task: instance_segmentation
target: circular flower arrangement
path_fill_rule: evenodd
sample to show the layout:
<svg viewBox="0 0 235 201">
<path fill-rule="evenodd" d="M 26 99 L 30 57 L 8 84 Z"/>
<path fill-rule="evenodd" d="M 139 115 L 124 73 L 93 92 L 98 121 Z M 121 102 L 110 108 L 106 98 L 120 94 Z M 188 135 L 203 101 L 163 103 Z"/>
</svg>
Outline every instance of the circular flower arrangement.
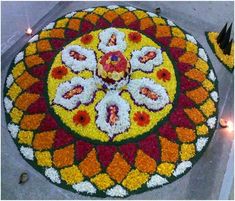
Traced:
<svg viewBox="0 0 235 201">
<path fill-rule="evenodd" d="M 24 158 L 54 184 L 73 191 L 88 195 L 122 197 L 135 193 L 162 186 L 175 180 L 187 172 L 197 160 L 204 150 L 211 138 L 217 122 L 217 107 L 218 97 L 216 77 L 204 50 L 192 36 L 186 33 L 172 22 L 152 13 L 131 7 L 110 6 L 93 8 L 71 13 L 51 23 L 29 41 L 20 53 L 16 56 L 8 73 L 4 95 L 4 101 L 9 131 Z"/>
</svg>

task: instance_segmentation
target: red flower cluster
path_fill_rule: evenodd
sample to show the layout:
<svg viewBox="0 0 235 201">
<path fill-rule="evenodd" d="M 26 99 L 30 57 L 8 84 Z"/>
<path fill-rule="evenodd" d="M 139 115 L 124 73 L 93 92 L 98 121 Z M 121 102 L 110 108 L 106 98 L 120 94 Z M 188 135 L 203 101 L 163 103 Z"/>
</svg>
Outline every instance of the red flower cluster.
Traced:
<svg viewBox="0 0 235 201">
<path fill-rule="evenodd" d="M 54 68 L 52 71 L 52 77 L 56 79 L 62 79 L 66 74 L 67 76 L 68 71 L 66 67 L 62 66 L 61 66 Z"/>
<path fill-rule="evenodd" d="M 165 82 L 170 80 L 171 76 L 171 75 L 169 71 L 165 69 L 162 69 L 158 71 L 157 74 L 158 79 L 163 80 Z"/>
<path fill-rule="evenodd" d="M 141 34 L 137 32 L 132 32 L 128 34 L 128 36 L 129 40 L 135 43 L 139 43 L 141 40 Z"/>
<path fill-rule="evenodd" d="M 145 112 L 136 112 L 134 115 L 134 121 L 136 121 L 139 126 L 145 126 L 149 124 L 150 120 L 149 114 L 148 114 Z"/>
<path fill-rule="evenodd" d="M 86 34 L 81 37 L 81 42 L 84 44 L 88 44 L 92 41 L 93 37 L 91 34 Z"/>
<path fill-rule="evenodd" d="M 76 115 L 74 115 L 73 119 L 74 123 L 78 125 L 79 124 L 83 126 L 87 126 L 85 125 L 89 124 L 90 120 L 90 118 L 89 114 L 85 111 L 78 111 Z"/>
</svg>

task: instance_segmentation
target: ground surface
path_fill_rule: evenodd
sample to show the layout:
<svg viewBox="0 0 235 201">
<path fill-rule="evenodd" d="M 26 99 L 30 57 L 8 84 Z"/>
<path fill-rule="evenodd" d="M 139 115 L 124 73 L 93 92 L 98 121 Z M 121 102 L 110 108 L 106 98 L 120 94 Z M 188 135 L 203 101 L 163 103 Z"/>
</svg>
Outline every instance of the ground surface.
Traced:
<svg viewBox="0 0 235 201">
<path fill-rule="evenodd" d="M 130 5 L 154 12 L 154 8 L 161 7 L 161 15 L 173 21 L 178 25 L 189 32 L 200 42 L 207 52 L 216 72 L 219 82 L 219 92 L 220 96 L 219 111 L 219 115 L 233 120 L 234 96 L 234 79 L 233 74 L 226 70 L 213 54 L 206 41 L 204 31 L 219 31 L 225 23 L 233 21 L 233 2 L 126 2 L 118 2 L 115 4 L 126 5 Z M 233 193 L 230 192 L 231 180 L 233 176 L 230 172 L 233 167 L 233 157 L 230 153 L 232 149 L 233 138 L 233 134 L 218 128 L 208 148 L 202 157 L 195 165 L 188 174 L 174 182 L 159 189 L 128 197 L 128 199 L 218 199 L 220 198 L 227 199 L 230 193 L 230 199 L 233 199 Z M 26 42 L 29 38 L 25 36 L 22 37 L 22 28 L 27 25 L 27 18 L 33 26 L 35 31 L 39 30 L 50 22 L 63 15 L 71 11 L 101 5 L 109 5 L 111 2 L 69 2 L 65 3 L 49 2 L 31 2 L 14 4 L 10 2 L 4 2 L 2 5 L 2 43 L 6 43 L 2 47 L 2 89 L 10 62 Z M 42 175 L 35 170 L 21 157 L 6 128 L 3 106 L 2 107 L 1 143 L 2 153 L 1 161 L 2 181 L 1 185 L 2 191 L 2 199 L 97 199 L 93 197 L 86 197 L 67 191 L 56 186 L 47 181 Z M 23 185 L 18 185 L 18 176 L 25 171 L 28 173 L 30 178 L 28 182 Z M 14 19 L 13 29 L 9 30 Z M 56 9 L 50 10 L 56 5 Z M 229 160 L 229 168 L 226 168 Z M 24 17 L 23 11 L 26 13 Z"/>
</svg>

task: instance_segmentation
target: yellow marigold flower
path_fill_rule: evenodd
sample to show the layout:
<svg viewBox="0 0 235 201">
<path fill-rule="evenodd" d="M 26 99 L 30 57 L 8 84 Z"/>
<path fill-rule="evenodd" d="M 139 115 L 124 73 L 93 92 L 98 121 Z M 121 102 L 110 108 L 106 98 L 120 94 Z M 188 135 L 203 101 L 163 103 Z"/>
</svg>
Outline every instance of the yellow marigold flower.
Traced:
<svg viewBox="0 0 235 201">
<path fill-rule="evenodd" d="M 215 104 L 214 103 L 210 97 L 204 104 L 200 106 L 201 111 L 208 117 L 212 115 L 213 115 L 213 114 L 216 110 Z"/>
<path fill-rule="evenodd" d="M 67 24 L 69 20 L 68 18 L 64 18 L 62 19 L 57 21 L 56 26 L 54 27 L 59 28 L 64 28 Z"/>
<path fill-rule="evenodd" d="M 80 171 L 77 166 L 73 165 L 73 166 L 65 168 L 61 170 L 60 169 L 61 177 L 62 179 L 67 182 L 67 184 L 73 185 L 73 184 L 81 182 L 83 179 L 83 177 Z"/>
<path fill-rule="evenodd" d="M 37 51 L 36 43 L 29 43 L 29 44 L 26 49 L 25 51 L 26 55 L 27 56 L 35 54 Z"/>
<path fill-rule="evenodd" d="M 12 73 L 13 77 L 16 78 L 22 74 L 24 72 L 25 68 L 24 62 L 20 62 L 13 68 Z"/>
<path fill-rule="evenodd" d="M 173 27 L 172 30 L 172 32 L 173 36 L 180 37 L 178 38 L 183 38 L 184 39 L 185 38 L 185 34 L 178 28 L 177 27 Z"/>
<path fill-rule="evenodd" d="M 139 10 L 135 10 L 134 12 L 138 19 L 141 19 L 145 17 L 149 17 L 148 16 L 146 13 L 146 12 Z"/>
<path fill-rule="evenodd" d="M 160 17 L 153 17 L 152 19 L 155 24 L 158 25 L 166 25 L 166 23 L 164 19 Z"/>
<path fill-rule="evenodd" d="M 10 115 L 11 117 L 13 122 L 15 123 L 19 123 L 19 121 L 20 121 L 23 114 L 23 112 L 17 108 L 15 107 L 11 110 Z"/>
<path fill-rule="evenodd" d="M 49 151 L 45 151 L 41 152 L 40 151 L 36 151 L 35 154 L 36 160 L 37 158 L 37 163 L 39 166 L 43 166 L 50 167 L 52 166 L 51 155 Z"/>
<path fill-rule="evenodd" d="M 189 41 L 187 41 L 186 44 L 186 50 L 192 52 L 194 52 L 196 55 L 198 52 L 198 47 L 193 43 Z"/>
<path fill-rule="evenodd" d="M 174 164 L 168 163 L 161 163 L 157 168 L 157 172 L 162 175 L 164 175 L 168 177 L 170 177 L 172 174 L 174 170 L 175 166 Z"/>
<path fill-rule="evenodd" d="M 194 144 L 182 144 L 181 147 L 180 156 L 181 154 L 181 160 L 188 160 L 195 156 L 195 148 Z"/>
<path fill-rule="evenodd" d="M 202 84 L 204 88 L 205 88 L 209 91 L 212 91 L 214 89 L 214 85 L 210 80 L 206 79 L 205 79 Z"/>
<path fill-rule="evenodd" d="M 33 136 L 33 132 L 31 131 L 23 131 L 21 130 L 18 134 L 18 140 L 19 140 L 18 142 L 22 144 L 24 144 L 31 145 L 32 143 Z"/>
<path fill-rule="evenodd" d="M 208 63 L 203 60 L 204 59 L 198 58 L 197 63 L 196 61 L 195 67 L 206 74 L 209 68 L 208 64 L 206 64 Z"/>
<path fill-rule="evenodd" d="M 208 134 L 208 127 L 204 124 L 200 126 L 198 126 L 196 127 L 197 135 L 204 135 Z"/>
<path fill-rule="evenodd" d="M 103 173 L 101 174 L 100 174 L 91 179 L 91 182 L 95 184 L 98 188 L 98 189 L 103 190 L 104 190 L 114 185 L 114 183 L 107 174 Z"/>
<path fill-rule="evenodd" d="M 149 177 L 149 174 L 140 172 L 137 168 L 136 170 L 133 170 L 130 172 L 129 173 L 125 179 L 122 183 L 123 186 L 127 188 L 131 191 L 136 190 L 142 186 L 142 184 L 146 183 Z"/>
</svg>

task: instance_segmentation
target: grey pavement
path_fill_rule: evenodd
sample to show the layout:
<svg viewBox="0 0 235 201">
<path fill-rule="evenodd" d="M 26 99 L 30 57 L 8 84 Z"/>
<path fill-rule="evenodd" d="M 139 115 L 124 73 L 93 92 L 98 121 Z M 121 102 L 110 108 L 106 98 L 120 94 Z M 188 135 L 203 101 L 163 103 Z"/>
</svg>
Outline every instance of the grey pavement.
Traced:
<svg viewBox="0 0 235 201">
<path fill-rule="evenodd" d="M 204 33 L 206 31 L 217 31 L 221 29 L 226 22 L 232 22 L 234 14 L 234 2 L 228 2 L 145 2 L 112 2 L 112 4 L 126 5 L 130 5 L 154 12 L 154 8 L 160 7 L 162 16 L 170 19 L 185 30 L 193 35 L 202 45 L 208 54 L 217 75 L 219 82 L 219 92 L 220 96 L 219 111 L 219 117 L 224 117 L 233 120 L 234 116 L 233 112 L 234 104 L 234 75 L 225 69 L 212 52 L 207 43 Z M 186 175 L 174 182 L 161 188 L 128 197 L 127 199 L 171 199 L 175 200 L 184 199 L 199 199 L 203 200 L 212 199 L 218 199 L 223 192 L 221 192 L 222 184 L 229 184 L 227 180 L 233 178 L 233 174 L 228 178 L 224 177 L 227 167 L 229 156 L 234 138 L 233 133 L 229 133 L 224 129 L 218 128 L 214 134 L 212 141 L 206 151 L 201 158 Z M 1 105 L 2 109 L 1 142 L 1 193 L 2 199 L 98 199 L 95 197 L 87 197 L 76 194 L 58 187 L 50 183 L 39 173 L 30 166 L 20 155 L 6 128 L 3 106 Z M 2 42 L 7 41 L 12 35 L 12 33 L 20 33 L 15 36 L 13 44 L 9 43 L 5 44 L 2 54 L 2 75 L 1 77 L 2 89 L 10 63 L 16 54 L 23 46 L 29 38 L 22 34 L 22 27 L 26 26 L 27 19 L 30 19 L 30 23 L 34 28 L 35 31 L 39 30 L 50 22 L 61 16 L 72 11 L 85 8 L 102 5 L 110 5 L 110 2 L 74 2 L 25 2 L 23 6 L 21 1 L 16 3 L 7 2 L 2 2 L 2 12 L 1 16 L 2 24 Z M 23 185 L 18 185 L 18 177 L 24 171 L 28 172 L 30 178 L 28 182 Z M 234 199 L 233 190 L 222 198 L 226 199 Z M 8 26 L 14 19 L 13 28 Z M 27 17 L 22 14 L 21 10 L 25 10 Z M 228 189 L 232 186 L 226 186 Z M 52 12 L 53 5 L 55 7 Z"/>
</svg>

